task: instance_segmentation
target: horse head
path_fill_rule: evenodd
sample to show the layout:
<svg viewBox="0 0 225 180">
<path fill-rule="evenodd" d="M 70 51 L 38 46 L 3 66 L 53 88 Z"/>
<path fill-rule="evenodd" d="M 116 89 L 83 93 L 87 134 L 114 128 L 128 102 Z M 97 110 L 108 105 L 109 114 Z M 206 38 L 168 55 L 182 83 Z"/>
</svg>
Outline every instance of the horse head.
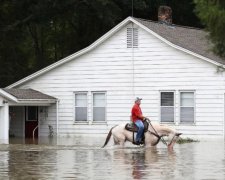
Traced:
<svg viewBox="0 0 225 180">
<path fill-rule="evenodd" d="M 183 133 L 179 133 L 177 132 L 172 128 L 166 125 L 162 125 L 158 123 L 153 123 L 149 122 L 150 126 L 149 127 L 149 132 L 150 132 L 154 135 L 159 137 L 158 141 L 155 143 L 153 144 L 155 145 L 159 142 L 160 138 L 161 140 L 164 144 L 168 146 L 169 149 L 173 149 L 173 147 L 176 142 L 179 138 L 179 136 Z M 168 142 L 167 144 L 163 137 L 166 136 L 168 137 Z"/>
<path fill-rule="evenodd" d="M 168 149 L 173 149 L 174 144 L 176 143 L 179 138 L 179 136 L 183 133 L 179 133 L 175 132 L 176 133 L 171 133 L 168 137 L 168 143 L 169 141 L 168 145 Z"/>
</svg>

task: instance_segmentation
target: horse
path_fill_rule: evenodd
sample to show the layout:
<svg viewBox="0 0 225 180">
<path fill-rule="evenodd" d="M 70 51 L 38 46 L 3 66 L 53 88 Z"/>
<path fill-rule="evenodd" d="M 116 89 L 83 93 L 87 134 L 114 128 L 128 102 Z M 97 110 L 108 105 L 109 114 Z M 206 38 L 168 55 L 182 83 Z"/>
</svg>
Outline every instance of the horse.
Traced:
<svg viewBox="0 0 225 180">
<path fill-rule="evenodd" d="M 150 121 L 147 122 L 147 127 L 144 133 L 144 144 L 146 147 L 155 146 L 159 143 L 160 139 L 168 148 L 169 149 L 173 149 L 174 144 L 175 144 L 179 137 L 182 133 L 178 133 L 177 131 L 166 125 L 162 125 L 158 123 L 155 122 L 153 123 Z M 103 148 L 107 145 L 111 137 L 112 134 L 113 136 L 115 146 L 116 145 L 124 146 L 125 141 L 129 141 L 135 144 L 134 141 L 134 136 L 132 131 L 127 130 L 127 128 L 125 128 L 129 123 L 127 124 L 122 124 L 116 125 L 110 129 L 110 130 L 107 136 L 104 145 L 101 147 Z M 168 138 L 168 143 L 162 138 L 165 136 L 169 137 Z"/>
</svg>

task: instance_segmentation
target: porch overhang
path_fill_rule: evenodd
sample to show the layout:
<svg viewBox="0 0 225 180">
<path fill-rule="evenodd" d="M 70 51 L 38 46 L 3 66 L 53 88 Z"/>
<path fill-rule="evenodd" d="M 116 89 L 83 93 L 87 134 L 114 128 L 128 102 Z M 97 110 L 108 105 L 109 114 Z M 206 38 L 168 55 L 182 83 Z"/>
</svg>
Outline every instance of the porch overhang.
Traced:
<svg viewBox="0 0 225 180">
<path fill-rule="evenodd" d="M 49 105 L 54 104 L 58 101 L 55 99 L 56 100 L 51 99 L 53 100 L 39 99 L 27 99 L 25 100 L 21 99 L 23 100 L 19 100 L 16 102 L 9 102 L 9 105 L 12 106 L 51 106 Z"/>
<path fill-rule="evenodd" d="M 9 106 L 51 106 L 49 105 L 54 104 L 57 102 L 57 98 L 53 97 L 38 91 L 31 89 L 0 89 L 0 97 L 1 95 L 4 99 L 4 101 L 0 102 L 1 103 L 8 103 Z"/>
<path fill-rule="evenodd" d="M 50 106 L 55 103 L 57 108 L 58 107 L 58 103 L 57 98 L 48 95 L 33 89 L 0 89 L 0 144 L 4 143 L 8 144 L 9 140 L 9 126 L 10 122 L 9 113 L 9 107 L 12 106 Z M 58 115 L 57 117 L 57 132 L 58 130 Z"/>
</svg>

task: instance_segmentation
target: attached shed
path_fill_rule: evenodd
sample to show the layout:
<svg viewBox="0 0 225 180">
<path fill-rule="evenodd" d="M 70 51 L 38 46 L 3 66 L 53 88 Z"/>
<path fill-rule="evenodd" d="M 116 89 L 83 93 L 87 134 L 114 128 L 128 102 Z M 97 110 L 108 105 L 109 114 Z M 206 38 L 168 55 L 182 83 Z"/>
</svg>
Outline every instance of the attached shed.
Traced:
<svg viewBox="0 0 225 180">
<path fill-rule="evenodd" d="M 10 89 L 32 89 L 48 95 L 52 97 L 47 109 L 48 115 L 40 124 L 39 131 L 39 136 L 45 136 L 49 135 L 48 126 L 50 123 L 57 135 L 68 136 L 83 134 L 105 134 L 114 125 L 123 122 L 129 122 L 130 112 L 135 96 L 143 97 L 142 106 L 143 113 L 152 120 L 171 125 L 187 136 L 204 137 L 224 138 L 224 106 L 225 84 L 224 73 L 225 65 L 225 60 L 218 57 L 210 51 L 211 45 L 206 38 L 207 34 L 205 31 L 198 29 L 165 24 L 136 18 L 129 17 L 115 27 L 88 47 L 57 62 L 7 87 L 7 90 L 3 89 L 4 92 L 14 97 L 13 95 L 9 93 Z M 38 101 L 30 99 L 29 103 Z M 15 116 L 15 121 L 19 121 L 17 116 Z"/>
</svg>

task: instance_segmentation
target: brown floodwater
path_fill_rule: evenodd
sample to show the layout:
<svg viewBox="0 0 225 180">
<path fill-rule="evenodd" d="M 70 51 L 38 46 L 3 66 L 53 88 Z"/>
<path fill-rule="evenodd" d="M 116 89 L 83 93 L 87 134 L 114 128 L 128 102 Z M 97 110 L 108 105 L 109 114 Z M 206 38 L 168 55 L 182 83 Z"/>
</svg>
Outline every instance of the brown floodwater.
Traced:
<svg viewBox="0 0 225 180">
<path fill-rule="evenodd" d="M 43 139 L 39 141 L 15 139 L 10 139 L 10 144 L 0 144 L 0 179 L 6 180 L 9 179 L 59 179 L 83 179 L 112 180 L 123 179 L 127 180 L 134 179 L 144 179 L 177 180 L 186 179 L 190 180 L 209 179 L 225 180 L 225 160 L 224 156 L 225 150 L 223 140 L 213 140 L 182 144 L 176 144 L 173 151 L 168 151 L 164 144 L 160 143 L 156 148 L 146 148 L 134 146 L 128 143 L 124 148 L 115 147 L 110 144 L 102 150 L 101 146 L 104 142 L 104 138 L 85 138 L 77 137 L 73 138 Z"/>
</svg>

